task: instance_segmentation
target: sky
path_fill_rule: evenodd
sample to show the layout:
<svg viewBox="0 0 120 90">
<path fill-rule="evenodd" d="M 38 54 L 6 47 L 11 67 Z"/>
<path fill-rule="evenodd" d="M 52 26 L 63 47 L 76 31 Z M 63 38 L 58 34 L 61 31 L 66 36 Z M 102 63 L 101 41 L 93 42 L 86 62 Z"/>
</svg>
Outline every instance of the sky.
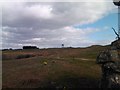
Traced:
<svg viewBox="0 0 120 90">
<path fill-rule="evenodd" d="M 113 5 L 113 3 L 106 0 L 101 0 L 97 1 L 93 0 L 88 0 L 86 1 L 82 0 L 79 2 L 57 2 L 53 1 L 47 2 L 31 1 L 33 2 L 23 0 L 21 1 L 10 1 L 2 2 L 2 6 L 1 4 L 2 10 L 2 17 L 1 19 L 2 23 L 1 28 L 2 26 L 2 30 L 0 30 L 2 39 L 0 43 L 1 44 L 3 49 L 8 48 L 14 48 L 12 49 L 22 48 L 22 46 L 26 46 L 28 45 L 32 46 L 36 46 L 40 48 L 52 48 L 61 47 L 62 43 L 66 47 L 85 47 L 93 45 L 106 45 L 111 43 L 111 41 L 114 41 L 116 37 L 113 31 L 112 32 L 112 27 L 114 27 L 117 31 L 118 29 L 117 7 Z"/>
</svg>

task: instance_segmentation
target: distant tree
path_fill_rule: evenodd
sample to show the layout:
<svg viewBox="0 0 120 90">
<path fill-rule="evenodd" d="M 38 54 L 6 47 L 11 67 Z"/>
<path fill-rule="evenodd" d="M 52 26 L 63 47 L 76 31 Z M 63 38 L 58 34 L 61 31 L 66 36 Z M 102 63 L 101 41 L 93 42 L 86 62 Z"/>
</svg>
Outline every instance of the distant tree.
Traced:
<svg viewBox="0 0 120 90">
<path fill-rule="evenodd" d="M 23 46 L 23 49 L 40 49 L 36 47 L 38 46 Z"/>
<path fill-rule="evenodd" d="M 64 46 L 64 44 L 62 44 L 62 49 Z"/>
<path fill-rule="evenodd" d="M 9 50 L 14 50 L 11 48 L 9 48 Z"/>
</svg>

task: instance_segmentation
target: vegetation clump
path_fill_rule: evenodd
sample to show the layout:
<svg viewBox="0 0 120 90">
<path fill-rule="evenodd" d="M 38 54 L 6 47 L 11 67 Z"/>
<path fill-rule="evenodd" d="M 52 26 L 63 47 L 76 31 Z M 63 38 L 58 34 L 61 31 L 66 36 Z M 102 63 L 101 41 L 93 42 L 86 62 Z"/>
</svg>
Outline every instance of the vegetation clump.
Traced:
<svg viewBox="0 0 120 90">
<path fill-rule="evenodd" d="M 17 59 L 21 59 L 33 57 L 35 56 L 31 54 L 25 54 L 23 55 L 19 55 L 15 58 Z"/>
</svg>

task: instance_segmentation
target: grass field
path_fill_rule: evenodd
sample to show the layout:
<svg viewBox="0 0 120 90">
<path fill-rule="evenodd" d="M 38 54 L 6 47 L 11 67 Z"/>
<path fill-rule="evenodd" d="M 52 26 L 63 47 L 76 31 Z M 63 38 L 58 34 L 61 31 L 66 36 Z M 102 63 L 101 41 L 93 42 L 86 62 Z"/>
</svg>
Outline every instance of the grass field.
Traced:
<svg viewBox="0 0 120 90">
<path fill-rule="evenodd" d="M 107 47 L 97 46 L 91 46 L 93 47 L 83 48 L 58 48 L 31 50 L 19 50 L 3 51 L 2 54 L 2 70 L 3 68 L 2 76 L 3 80 L 2 81 L 2 87 L 5 88 L 94 88 L 98 87 L 98 85 L 101 73 L 100 67 L 97 65 L 95 60 L 98 53 L 106 48 Z"/>
</svg>

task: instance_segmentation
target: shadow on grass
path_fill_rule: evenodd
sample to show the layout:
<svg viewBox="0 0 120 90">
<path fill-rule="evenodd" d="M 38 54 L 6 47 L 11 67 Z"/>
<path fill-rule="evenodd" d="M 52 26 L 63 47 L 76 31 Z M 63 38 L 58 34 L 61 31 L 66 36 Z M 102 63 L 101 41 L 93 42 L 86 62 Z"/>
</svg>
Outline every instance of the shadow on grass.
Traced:
<svg viewBox="0 0 120 90">
<path fill-rule="evenodd" d="M 19 85 L 18 85 L 14 87 L 15 86 L 11 87 L 13 86 L 7 87 L 3 87 L 3 89 L 8 88 L 17 88 L 15 89 L 20 88 L 36 88 L 40 89 L 45 88 L 60 89 L 64 89 L 67 88 L 65 89 L 76 88 L 98 88 L 99 80 L 91 78 L 87 78 L 83 77 L 84 78 L 70 77 L 60 77 L 59 79 L 53 80 L 47 80 L 43 82 L 42 82 L 38 79 L 25 80 L 19 83 Z"/>
<path fill-rule="evenodd" d="M 97 79 L 83 77 L 83 78 L 69 77 L 65 77 L 52 81 L 47 82 L 45 86 L 43 87 L 38 87 L 41 88 L 59 88 L 57 89 L 62 88 L 68 88 L 66 89 L 73 88 L 98 88 L 99 82 L 99 80 Z"/>
</svg>

